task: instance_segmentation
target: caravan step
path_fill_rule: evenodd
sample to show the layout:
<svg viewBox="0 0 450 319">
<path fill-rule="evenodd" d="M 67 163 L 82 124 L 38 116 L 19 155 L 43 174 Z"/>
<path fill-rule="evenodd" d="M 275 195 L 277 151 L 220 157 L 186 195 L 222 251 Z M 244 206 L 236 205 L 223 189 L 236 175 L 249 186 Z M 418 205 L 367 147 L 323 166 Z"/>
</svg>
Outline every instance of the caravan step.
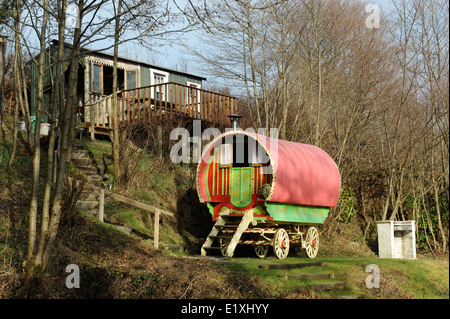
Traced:
<svg viewBox="0 0 450 319">
<path fill-rule="evenodd" d="M 230 239 L 234 236 L 230 236 L 216 235 L 210 235 L 207 237 L 214 239 L 221 239 L 219 238 L 226 239 Z"/>
<path fill-rule="evenodd" d="M 223 225 L 214 225 L 215 228 L 236 228 L 240 225 L 238 224 L 227 224 Z"/>
<path fill-rule="evenodd" d="M 206 246 L 201 248 L 204 248 L 202 249 L 209 250 L 221 250 L 221 247 L 210 247 Z"/>
</svg>

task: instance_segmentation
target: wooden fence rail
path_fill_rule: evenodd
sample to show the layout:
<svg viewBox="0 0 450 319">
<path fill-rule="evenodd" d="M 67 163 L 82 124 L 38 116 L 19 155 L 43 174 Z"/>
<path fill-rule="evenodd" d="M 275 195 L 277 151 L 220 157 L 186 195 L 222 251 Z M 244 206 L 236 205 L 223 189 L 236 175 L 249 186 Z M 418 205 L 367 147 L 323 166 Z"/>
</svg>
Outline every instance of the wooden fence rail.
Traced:
<svg viewBox="0 0 450 319">
<path fill-rule="evenodd" d="M 151 122 L 153 119 L 179 116 L 208 121 L 221 124 L 228 124 L 228 115 L 236 113 L 237 109 L 237 99 L 232 96 L 220 93 L 209 91 L 194 87 L 172 82 L 119 91 L 117 94 L 117 114 L 114 115 L 112 109 L 112 95 L 106 96 L 94 96 L 90 97 L 91 102 L 85 106 L 85 121 L 90 123 L 91 129 L 97 128 L 112 129 L 114 120 L 118 120 L 120 125 L 126 125 L 145 122 Z"/>
<path fill-rule="evenodd" d="M 107 195 L 118 201 L 125 203 L 155 214 L 154 223 L 154 244 L 155 248 L 159 249 L 159 239 L 160 213 L 167 216 L 174 217 L 174 214 L 172 213 L 158 208 L 132 199 L 126 197 L 106 190 L 98 187 L 94 185 L 86 183 L 84 186 L 100 192 L 99 206 L 98 217 L 101 222 L 105 221 L 104 220 L 104 203 L 105 195 Z"/>
</svg>

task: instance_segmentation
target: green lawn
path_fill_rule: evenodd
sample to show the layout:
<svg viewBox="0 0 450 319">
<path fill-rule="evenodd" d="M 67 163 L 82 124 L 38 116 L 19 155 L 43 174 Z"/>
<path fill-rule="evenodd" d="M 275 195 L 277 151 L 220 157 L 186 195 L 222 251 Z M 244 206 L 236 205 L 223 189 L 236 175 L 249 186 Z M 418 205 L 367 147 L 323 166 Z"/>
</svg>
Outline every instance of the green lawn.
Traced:
<svg viewBox="0 0 450 319">
<path fill-rule="evenodd" d="M 223 265 L 237 271 L 246 272 L 257 277 L 261 282 L 270 286 L 282 294 L 287 294 L 313 283 L 344 281 L 348 283 L 348 289 L 341 291 L 318 293 L 319 297 L 332 298 L 338 295 L 361 294 L 367 298 L 398 299 L 410 298 L 421 299 L 434 299 L 449 298 L 449 260 L 437 259 L 426 259 L 406 260 L 371 258 L 343 258 L 319 257 L 313 260 L 302 258 L 290 257 L 284 260 L 279 260 L 273 257 L 268 257 L 264 259 L 252 258 L 233 258 Z M 323 266 L 310 267 L 294 269 L 265 269 L 259 266 L 271 264 L 296 263 L 323 262 Z M 292 278 L 286 279 L 281 275 L 292 274 L 301 274 L 303 273 L 333 273 L 335 278 L 329 279 L 305 280 Z M 366 287 L 366 278 L 373 273 L 365 271 L 368 265 L 375 265 L 379 267 L 380 273 L 380 288 L 370 288 Z"/>
</svg>

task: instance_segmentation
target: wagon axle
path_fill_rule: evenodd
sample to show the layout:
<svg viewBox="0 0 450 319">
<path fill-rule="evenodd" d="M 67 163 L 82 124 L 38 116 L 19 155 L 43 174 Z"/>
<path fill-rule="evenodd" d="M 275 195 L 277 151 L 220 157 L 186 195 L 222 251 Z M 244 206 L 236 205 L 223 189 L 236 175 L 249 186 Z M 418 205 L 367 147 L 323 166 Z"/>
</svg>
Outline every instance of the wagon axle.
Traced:
<svg viewBox="0 0 450 319">
<path fill-rule="evenodd" d="M 260 258 L 264 258 L 272 247 L 275 256 L 280 259 L 286 258 L 292 245 L 300 244 L 305 250 L 308 257 L 312 258 L 316 257 L 318 250 L 318 232 L 316 228 L 312 226 L 296 225 L 289 225 L 269 224 L 265 223 L 259 224 L 255 222 L 250 213 L 246 215 L 231 215 L 228 213 L 223 213 L 219 217 L 210 234 L 202 247 L 202 254 L 205 255 L 207 250 L 219 249 L 223 256 L 233 257 L 235 247 L 239 244 L 254 246 L 255 254 Z M 213 245 L 215 239 L 218 247 Z"/>
</svg>

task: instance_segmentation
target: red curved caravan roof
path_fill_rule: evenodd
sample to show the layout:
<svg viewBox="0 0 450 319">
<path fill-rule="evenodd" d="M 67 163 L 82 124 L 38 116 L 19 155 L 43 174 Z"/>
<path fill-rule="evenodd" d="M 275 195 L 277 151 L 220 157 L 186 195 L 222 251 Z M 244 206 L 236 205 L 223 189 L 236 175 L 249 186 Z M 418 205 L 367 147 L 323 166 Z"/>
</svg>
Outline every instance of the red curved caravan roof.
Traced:
<svg viewBox="0 0 450 319">
<path fill-rule="evenodd" d="M 198 193 L 201 201 L 206 202 L 205 176 L 207 163 L 211 153 L 211 149 L 216 147 L 221 144 L 222 138 L 228 135 L 244 134 L 253 138 L 258 141 L 266 151 L 269 156 L 271 166 L 274 171 L 272 182 L 271 195 L 265 200 L 269 201 L 290 204 L 327 207 L 331 207 L 335 206 L 338 200 L 340 192 L 340 175 L 337 167 L 332 158 L 323 150 L 315 146 L 276 139 L 253 133 L 238 130 L 222 134 L 205 147 L 202 158 L 197 170 Z"/>
</svg>

